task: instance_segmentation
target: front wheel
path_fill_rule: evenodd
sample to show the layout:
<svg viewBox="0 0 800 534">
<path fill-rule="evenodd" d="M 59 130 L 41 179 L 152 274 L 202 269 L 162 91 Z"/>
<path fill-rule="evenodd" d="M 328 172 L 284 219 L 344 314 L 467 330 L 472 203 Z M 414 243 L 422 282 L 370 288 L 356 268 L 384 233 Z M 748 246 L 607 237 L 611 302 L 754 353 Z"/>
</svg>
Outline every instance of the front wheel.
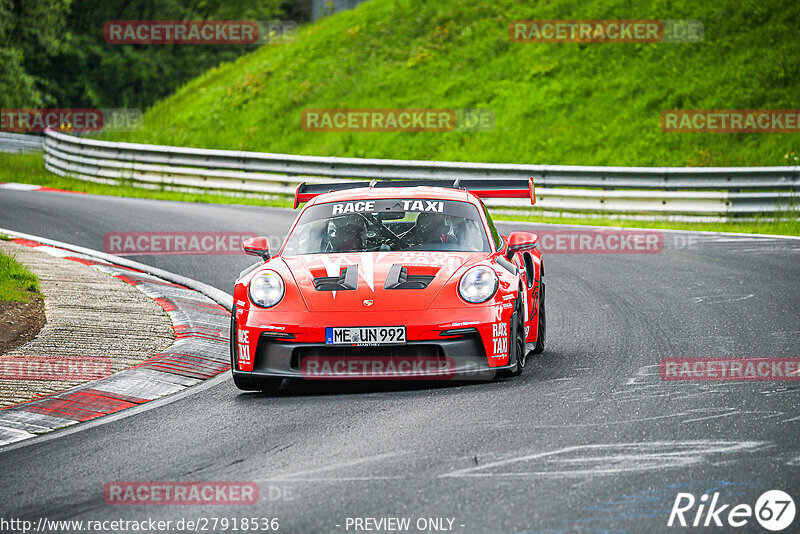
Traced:
<svg viewBox="0 0 800 534">
<path fill-rule="evenodd" d="M 284 379 L 272 377 L 268 378 L 260 378 L 253 378 L 253 381 L 257 389 L 266 394 L 272 394 L 277 393 Z"/>
<path fill-rule="evenodd" d="M 539 308 L 538 315 L 537 338 L 536 344 L 532 352 L 534 354 L 540 354 L 545 350 L 546 332 L 546 323 L 545 300 L 545 287 L 544 280 L 542 279 L 539 292 Z"/>
<path fill-rule="evenodd" d="M 239 374 L 232 371 L 234 384 L 239 390 L 246 391 L 261 391 L 265 393 L 276 393 L 281 386 L 283 379 L 271 377 L 266 378 L 262 377 L 254 377 L 249 375 Z M 237 330 L 237 325 L 234 308 L 234 312 L 231 317 L 230 336 L 230 346 L 231 366 L 232 370 L 236 368 L 236 357 L 237 345 L 236 347 L 237 338 L 236 334 Z"/>
<path fill-rule="evenodd" d="M 260 391 L 268 394 L 272 394 L 277 392 L 281 385 L 283 380 L 280 378 L 270 377 L 266 378 L 262 377 L 254 377 L 246 375 L 237 374 L 233 374 L 234 385 L 240 390 L 245 391 Z"/>
<path fill-rule="evenodd" d="M 525 342 L 525 336 L 524 315 L 521 298 L 518 298 L 515 303 L 515 310 L 512 315 L 511 324 L 511 349 L 509 361 L 512 361 L 512 354 L 516 365 L 516 369 L 510 373 L 512 377 L 521 375 L 526 364 L 526 360 L 527 352 Z"/>
</svg>

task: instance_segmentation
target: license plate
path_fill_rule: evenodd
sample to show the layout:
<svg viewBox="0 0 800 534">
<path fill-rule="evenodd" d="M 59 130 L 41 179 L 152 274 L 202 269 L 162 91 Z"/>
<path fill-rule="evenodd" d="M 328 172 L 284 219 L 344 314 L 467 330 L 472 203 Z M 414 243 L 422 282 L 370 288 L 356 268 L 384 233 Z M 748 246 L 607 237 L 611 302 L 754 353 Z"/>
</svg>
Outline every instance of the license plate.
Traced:
<svg viewBox="0 0 800 534">
<path fill-rule="evenodd" d="M 390 326 L 388 327 L 330 327 L 326 328 L 326 344 L 341 345 L 371 345 L 402 344 L 406 343 L 406 326 Z"/>
</svg>

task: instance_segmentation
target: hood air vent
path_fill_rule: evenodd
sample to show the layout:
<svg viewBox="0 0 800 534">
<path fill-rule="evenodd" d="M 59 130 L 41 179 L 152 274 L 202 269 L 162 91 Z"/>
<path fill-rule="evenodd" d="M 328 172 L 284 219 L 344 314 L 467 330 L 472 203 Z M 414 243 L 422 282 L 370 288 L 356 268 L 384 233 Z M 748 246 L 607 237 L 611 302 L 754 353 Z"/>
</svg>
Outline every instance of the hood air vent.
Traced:
<svg viewBox="0 0 800 534">
<path fill-rule="evenodd" d="M 389 272 L 383 289 L 425 289 L 435 277 L 427 275 L 409 275 L 406 268 L 399 264 L 393 264 Z"/>
<path fill-rule="evenodd" d="M 351 265 L 341 271 L 339 277 L 319 277 L 313 279 L 314 286 L 317 291 L 337 291 L 356 290 L 358 278 L 358 265 Z"/>
</svg>

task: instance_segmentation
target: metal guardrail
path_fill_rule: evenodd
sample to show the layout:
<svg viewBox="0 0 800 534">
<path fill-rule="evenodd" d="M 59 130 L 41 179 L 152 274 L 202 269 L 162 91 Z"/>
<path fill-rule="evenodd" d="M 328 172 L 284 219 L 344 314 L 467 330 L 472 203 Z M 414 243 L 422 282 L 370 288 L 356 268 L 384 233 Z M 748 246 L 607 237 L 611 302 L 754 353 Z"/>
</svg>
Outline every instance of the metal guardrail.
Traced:
<svg viewBox="0 0 800 534">
<path fill-rule="evenodd" d="M 305 156 L 108 142 L 76 137 L 48 130 L 45 143 L 45 168 L 54 173 L 102 183 L 129 183 L 146 187 L 184 188 L 243 193 L 293 194 L 298 182 L 321 183 L 349 178 L 408 179 L 452 179 L 456 178 L 509 179 L 535 179 L 537 198 L 536 209 L 583 212 L 707 215 L 749 215 L 798 209 L 800 198 L 800 167 L 685 168 L 599 167 L 473 163 Z M 525 201 L 505 199 L 486 202 L 494 206 L 532 209 Z"/>
<path fill-rule="evenodd" d="M 7 153 L 18 153 L 42 151 L 44 147 L 44 137 L 40 136 L 5 132 L 0 132 L 0 152 Z"/>
</svg>

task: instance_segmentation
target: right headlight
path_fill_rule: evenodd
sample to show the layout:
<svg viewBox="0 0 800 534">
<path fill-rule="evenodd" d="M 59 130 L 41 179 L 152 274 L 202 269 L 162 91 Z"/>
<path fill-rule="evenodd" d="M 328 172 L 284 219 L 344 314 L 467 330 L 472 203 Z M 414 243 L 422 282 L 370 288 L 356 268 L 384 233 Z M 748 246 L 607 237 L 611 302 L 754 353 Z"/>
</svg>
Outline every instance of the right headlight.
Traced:
<svg viewBox="0 0 800 534">
<path fill-rule="evenodd" d="M 465 301 L 476 304 L 484 302 L 491 298 L 495 293 L 498 287 L 498 278 L 495 272 L 488 267 L 480 265 L 469 269 L 461 278 L 459 285 L 459 294 Z"/>
<path fill-rule="evenodd" d="M 267 308 L 277 305 L 284 295 L 284 284 L 280 276 L 275 271 L 266 270 L 254 276 L 249 283 L 249 294 L 252 302 L 261 307 Z"/>
</svg>

